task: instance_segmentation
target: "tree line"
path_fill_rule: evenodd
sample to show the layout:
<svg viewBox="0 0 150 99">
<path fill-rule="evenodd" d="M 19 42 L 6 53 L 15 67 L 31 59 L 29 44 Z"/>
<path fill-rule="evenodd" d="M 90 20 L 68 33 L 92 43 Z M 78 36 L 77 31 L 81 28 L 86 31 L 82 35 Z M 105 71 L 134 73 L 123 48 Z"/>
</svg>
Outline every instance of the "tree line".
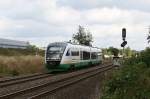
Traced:
<svg viewBox="0 0 150 99">
<path fill-rule="evenodd" d="M 124 52 L 124 56 L 126 57 L 130 57 L 135 56 L 139 53 L 137 52 L 139 51 L 133 50 L 129 47 L 125 48 L 124 51 L 123 50 L 124 49 L 113 48 L 115 47 L 111 47 L 107 48 L 102 48 L 102 53 L 105 55 L 112 55 L 116 56 L 123 55 L 123 52 Z"/>
<path fill-rule="evenodd" d="M 88 46 L 92 46 L 93 41 L 93 37 L 91 32 L 90 31 L 86 31 L 86 29 L 82 26 L 79 25 L 77 33 L 73 34 L 72 39 L 73 43 L 84 45 Z M 113 48 L 115 47 L 111 47 L 107 48 L 102 48 L 102 51 L 104 55 L 112 55 L 117 56 L 120 55 L 118 54 L 123 55 L 123 49 Z M 133 56 L 137 54 L 137 51 L 133 50 L 132 51 L 130 47 L 128 47 L 124 49 L 124 51 L 125 57 L 129 57 Z M 148 39 L 149 41 L 150 37 L 150 35 Z"/>
</svg>

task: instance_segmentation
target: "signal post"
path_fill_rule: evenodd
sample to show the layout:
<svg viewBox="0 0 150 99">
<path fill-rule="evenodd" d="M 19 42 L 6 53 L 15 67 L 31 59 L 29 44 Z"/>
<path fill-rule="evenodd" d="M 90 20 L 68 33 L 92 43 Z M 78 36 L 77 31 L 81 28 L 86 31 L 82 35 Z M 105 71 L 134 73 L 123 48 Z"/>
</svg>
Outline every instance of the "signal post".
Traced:
<svg viewBox="0 0 150 99">
<path fill-rule="evenodd" d="M 124 51 L 125 45 L 127 44 L 126 37 L 126 28 L 123 28 L 122 31 L 122 37 L 123 43 L 121 43 L 121 47 L 123 47 L 123 59 L 125 54 Z"/>
</svg>

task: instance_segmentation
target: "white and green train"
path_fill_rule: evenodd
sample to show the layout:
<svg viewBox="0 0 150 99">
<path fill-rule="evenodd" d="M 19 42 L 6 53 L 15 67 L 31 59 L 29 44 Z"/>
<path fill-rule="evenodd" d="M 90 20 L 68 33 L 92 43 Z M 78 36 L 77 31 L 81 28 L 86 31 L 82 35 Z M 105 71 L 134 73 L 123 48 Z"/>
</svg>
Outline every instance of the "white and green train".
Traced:
<svg viewBox="0 0 150 99">
<path fill-rule="evenodd" d="M 68 70 L 70 69 L 79 68 L 83 67 L 96 65 L 101 64 L 102 60 L 102 54 L 101 49 L 93 47 L 80 45 L 77 45 L 69 43 L 60 42 L 57 42 L 49 44 L 45 52 L 45 62 L 46 68 L 50 71 Z"/>
</svg>

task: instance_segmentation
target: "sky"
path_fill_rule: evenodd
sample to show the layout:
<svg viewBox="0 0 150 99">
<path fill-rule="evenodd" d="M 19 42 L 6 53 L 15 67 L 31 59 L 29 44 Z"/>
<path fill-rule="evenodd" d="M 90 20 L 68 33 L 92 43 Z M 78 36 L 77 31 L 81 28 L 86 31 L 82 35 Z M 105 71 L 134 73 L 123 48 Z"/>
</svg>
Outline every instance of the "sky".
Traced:
<svg viewBox="0 0 150 99">
<path fill-rule="evenodd" d="M 142 50 L 148 45 L 146 40 L 148 32 L 148 28 L 150 25 L 150 0 L 0 0 L 0 38 L 4 38 L 16 40 L 27 41 L 40 47 L 46 47 L 50 42 L 68 41 L 72 39 L 72 35 L 76 33 L 80 24 L 82 26 L 92 33 L 94 39 L 93 46 L 104 48 L 112 46 L 114 47 L 121 48 L 120 45 L 122 42 L 122 38 L 121 34 L 122 28 L 127 28 L 127 37 L 126 39 L 128 43 L 126 47 L 128 46 L 133 49 L 138 50 Z"/>
</svg>

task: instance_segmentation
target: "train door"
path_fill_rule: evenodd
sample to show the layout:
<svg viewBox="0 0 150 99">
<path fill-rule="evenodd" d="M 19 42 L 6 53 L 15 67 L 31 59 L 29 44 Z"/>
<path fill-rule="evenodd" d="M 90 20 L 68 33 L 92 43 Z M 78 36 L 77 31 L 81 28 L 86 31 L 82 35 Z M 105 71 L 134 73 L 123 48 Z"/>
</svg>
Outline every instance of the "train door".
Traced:
<svg viewBox="0 0 150 99">
<path fill-rule="evenodd" d="M 72 62 L 75 66 L 78 66 L 80 64 L 80 60 L 79 49 L 77 48 L 71 48 L 71 54 L 72 58 L 71 56 Z"/>
<path fill-rule="evenodd" d="M 71 56 L 71 51 L 72 50 L 68 49 L 64 58 L 66 64 L 71 64 L 72 63 Z"/>
</svg>

